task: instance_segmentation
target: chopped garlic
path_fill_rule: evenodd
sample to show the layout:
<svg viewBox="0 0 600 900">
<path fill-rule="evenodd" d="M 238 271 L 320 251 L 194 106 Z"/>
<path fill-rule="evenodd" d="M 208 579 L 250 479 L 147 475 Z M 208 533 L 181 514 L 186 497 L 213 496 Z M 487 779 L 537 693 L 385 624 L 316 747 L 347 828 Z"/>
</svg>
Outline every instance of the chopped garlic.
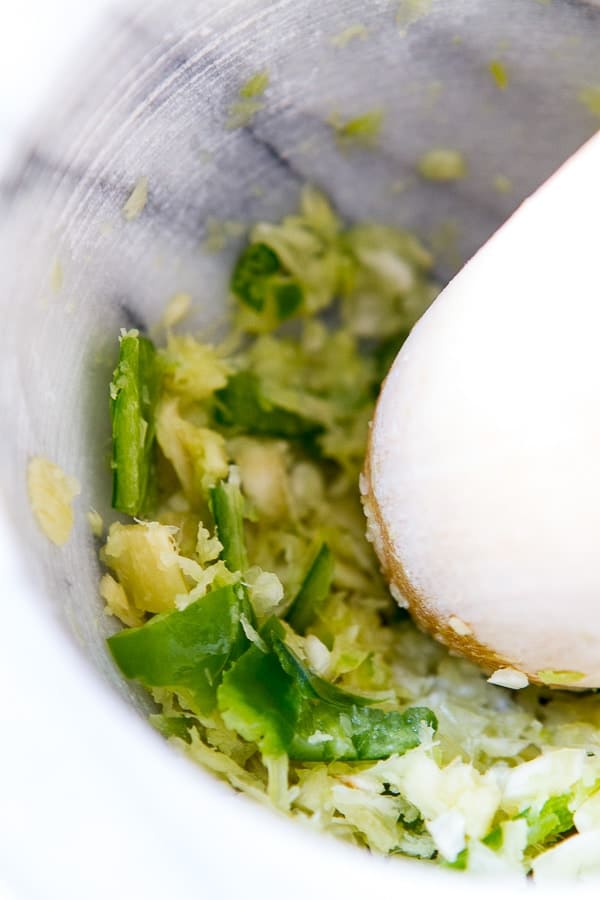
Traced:
<svg viewBox="0 0 600 900">
<path fill-rule="evenodd" d="M 459 853 L 464 849 L 466 844 L 465 827 L 465 820 L 463 815 L 455 809 L 447 810 L 426 825 L 439 851 L 448 862 L 454 862 Z"/>
</svg>

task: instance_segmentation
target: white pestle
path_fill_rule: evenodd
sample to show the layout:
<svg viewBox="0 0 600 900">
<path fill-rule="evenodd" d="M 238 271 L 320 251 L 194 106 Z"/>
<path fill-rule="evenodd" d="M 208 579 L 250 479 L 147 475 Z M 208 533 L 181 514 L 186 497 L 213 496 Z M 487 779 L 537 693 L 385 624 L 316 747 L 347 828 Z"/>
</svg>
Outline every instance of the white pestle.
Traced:
<svg viewBox="0 0 600 900">
<path fill-rule="evenodd" d="M 453 649 L 479 663 L 499 683 L 519 688 L 529 681 L 571 688 L 600 687 L 600 131 L 527 200 L 450 282 L 416 326 L 394 362 L 382 389 L 372 424 L 365 470 L 361 484 L 369 531 L 395 598 L 409 609 L 418 623 Z"/>
</svg>

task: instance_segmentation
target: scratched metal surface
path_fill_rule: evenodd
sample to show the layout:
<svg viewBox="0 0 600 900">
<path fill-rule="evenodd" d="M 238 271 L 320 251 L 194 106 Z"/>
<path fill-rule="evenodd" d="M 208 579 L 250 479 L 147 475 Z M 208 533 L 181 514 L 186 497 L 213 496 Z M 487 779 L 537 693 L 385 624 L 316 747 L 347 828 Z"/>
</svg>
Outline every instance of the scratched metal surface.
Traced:
<svg viewBox="0 0 600 900">
<path fill-rule="evenodd" d="M 322 188 L 347 220 L 370 218 L 411 227 L 438 250 L 438 273 L 446 279 L 550 172 L 598 128 L 600 109 L 600 7 L 584 0 L 432 0 L 426 14 L 407 24 L 402 2 L 344 0 L 226 0 L 173 0 L 146 4 L 140 12 L 113 14 L 73 65 L 72 74 L 32 122 L 28 148 L 0 180 L 0 270 L 2 321 L 0 336 L 0 414 L 5 427 L 0 447 L 0 496 L 12 530 L 25 549 L 27 566 L 40 596 L 117 690 L 128 693 L 106 661 L 102 638 L 108 627 L 96 596 L 96 550 L 84 517 L 89 505 L 108 513 L 108 429 L 106 387 L 114 360 L 115 336 L 121 326 L 149 327 L 174 291 L 189 291 L 197 304 L 197 325 L 223 316 L 227 273 L 238 245 L 234 241 L 218 254 L 203 247 L 213 219 L 245 222 L 276 217 L 294 208 L 300 186 L 308 181 Z M 26 504 L 24 475 L 27 456 L 35 452 L 52 458 L 82 482 L 75 534 L 65 550 L 57 553 L 37 532 Z M 376 108 L 383 111 L 382 131 L 374 148 L 340 151 L 328 120 L 333 113 L 349 118 Z M 460 149 L 468 164 L 468 177 L 446 185 L 425 182 L 414 173 L 419 154 L 437 145 Z M 262 108 L 244 128 L 228 128 L 229 110 L 243 81 L 266 66 L 271 77 Z M 149 201 L 136 221 L 125 221 L 121 207 L 139 176 L 148 178 Z M 493 60 L 503 64 L 509 83 L 501 89 L 488 71 Z M 334 39 L 357 23 L 367 33 L 342 46 Z"/>
</svg>

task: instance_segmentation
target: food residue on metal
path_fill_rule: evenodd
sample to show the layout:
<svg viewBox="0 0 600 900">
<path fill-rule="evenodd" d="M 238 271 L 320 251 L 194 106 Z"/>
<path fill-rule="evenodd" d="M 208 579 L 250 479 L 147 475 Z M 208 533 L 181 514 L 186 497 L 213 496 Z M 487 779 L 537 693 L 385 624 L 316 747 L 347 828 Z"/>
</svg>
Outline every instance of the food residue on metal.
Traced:
<svg viewBox="0 0 600 900">
<path fill-rule="evenodd" d="M 379 136 L 383 121 L 383 110 L 375 109 L 349 119 L 344 119 L 337 113 L 332 113 L 328 120 L 329 125 L 333 128 L 338 146 L 344 150 L 354 146 L 370 147 L 375 144 Z"/>
<path fill-rule="evenodd" d="M 249 125 L 255 114 L 264 108 L 264 103 L 261 99 L 270 82 L 268 70 L 263 69 L 251 76 L 238 90 L 238 99 L 229 106 L 226 127 L 231 130 Z"/>
<path fill-rule="evenodd" d="M 74 520 L 72 502 L 80 492 L 80 486 L 77 480 L 69 476 L 57 465 L 42 457 L 33 457 L 28 464 L 27 481 L 30 505 L 39 526 L 45 535 L 57 546 L 65 544 L 70 535 Z"/>
<path fill-rule="evenodd" d="M 502 174 L 496 174 L 493 179 L 493 184 L 494 188 L 497 192 L 503 194 L 508 193 L 513 189 L 512 181 L 506 176 Z"/>
<path fill-rule="evenodd" d="M 62 265 L 60 260 L 57 256 L 53 262 L 50 274 L 50 281 L 51 289 L 54 294 L 58 293 L 62 288 L 64 280 L 64 275 Z"/>
<path fill-rule="evenodd" d="M 133 189 L 129 195 L 122 209 L 123 215 L 127 221 L 132 221 L 138 218 L 146 206 L 148 198 L 148 180 L 146 176 L 142 176 L 137 181 Z"/>
<path fill-rule="evenodd" d="M 240 98 L 254 98 L 263 95 L 269 84 L 269 74 L 267 68 L 257 72 L 244 83 L 239 90 L 239 94 Z"/>
<path fill-rule="evenodd" d="M 578 94 L 578 99 L 581 104 L 585 106 L 590 113 L 596 117 L 600 117 L 600 85 L 590 85 L 581 89 Z"/>
<path fill-rule="evenodd" d="M 176 324 L 180 322 L 188 315 L 191 305 L 192 299 L 189 293 L 183 292 L 178 292 L 171 297 L 167 304 L 161 320 L 162 326 L 167 329 L 171 328 Z"/>
<path fill-rule="evenodd" d="M 430 13 L 432 4 L 432 0 L 401 0 L 396 15 L 396 22 L 402 35 L 406 34 L 411 26 Z"/>
<path fill-rule="evenodd" d="M 363 40 L 368 37 L 368 30 L 362 23 L 355 23 L 350 25 L 329 39 L 330 44 L 337 48 L 343 48 L 353 41 L 358 39 Z"/>
<path fill-rule="evenodd" d="M 217 253 L 225 249 L 229 242 L 243 236 L 247 227 L 243 222 L 236 220 L 221 220 L 214 217 L 209 217 L 206 222 L 205 229 L 205 237 L 202 245 L 205 250 L 210 253 Z"/>
<path fill-rule="evenodd" d="M 488 66 L 488 70 L 495 84 L 499 89 L 504 90 L 508 85 L 508 74 L 505 66 L 500 60 L 491 60 Z"/>
<path fill-rule="evenodd" d="M 90 529 L 94 537 L 100 538 L 103 536 L 104 528 L 104 523 L 101 515 L 96 509 L 90 508 L 87 514 L 87 518 Z"/>
<path fill-rule="evenodd" d="M 465 157 L 459 150 L 441 147 L 432 149 L 426 152 L 418 159 L 416 168 L 421 177 L 434 181 L 444 182 L 462 179 L 467 173 L 467 167 Z"/>
</svg>

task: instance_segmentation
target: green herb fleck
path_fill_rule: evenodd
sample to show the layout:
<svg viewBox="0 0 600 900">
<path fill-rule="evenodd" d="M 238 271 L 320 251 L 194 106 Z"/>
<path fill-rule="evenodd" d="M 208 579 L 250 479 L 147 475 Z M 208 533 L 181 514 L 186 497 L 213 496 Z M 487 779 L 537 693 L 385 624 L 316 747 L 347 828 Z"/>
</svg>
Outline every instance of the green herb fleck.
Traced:
<svg viewBox="0 0 600 900">
<path fill-rule="evenodd" d="M 383 121 L 383 112 L 380 108 L 350 119 L 343 120 L 336 112 L 330 116 L 329 123 L 333 129 L 339 147 L 344 150 L 354 146 L 370 147 L 375 144 L 379 136 Z"/>
<path fill-rule="evenodd" d="M 444 862 L 445 867 L 457 870 L 462 871 L 466 870 L 468 865 L 468 848 L 464 848 L 457 856 L 455 860 L 451 862 Z"/>
<path fill-rule="evenodd" d="M 299 313 L 303 300 L 303 292 L 298 282 L 287 273 L 282 265 L 278 256 L 266 243 L 256 242 L 247 246 L 238 259 L 231 281 L 231 290 L 247 306 L 260 316 L 265 328 L 273 327 Z"/>
<path fill-rule="evenodd" d="M 578 94 L 578 99 L 580 103 L 584 105 L 591 114 L 596 117 L 600 117 L 600 85 L 590 85 L 580 90 Z"/>
<path fill-rule="evenodd" d="M 239 90 L 239 94 L 240 98 L 255 98 L 261 96 L 269 85 L 269 77 L 268 70 L 266 69 L 257 72 L 246 81 Z"/>
<path fill-rule="evenodd" d="M 442 182 L 447 182 L 462 179 L 468 173 L 465 158 L 460 151 L 449 148 L 435 148 L 421 155 L 417 163 L 417 170 L 420 175 L 427 180 Z"/>
<path fill-rule="evenodd" d="M 226 126 L 230 130 L 246 126 L 251 122 L 255 114 L 264 108 L 264 103 L 260 100 L 269 83 L 269 76 L 267 70 L 262 70 L 250 77 L 238 90 L 239 99 L 232 103 L 229 108 Z"/>
<path fill-rule="evenodd" d="M 503 63 L 498 60 L 492 60 L 489 64 L 488 68 L 489 72 L 497 87 L 503 90 L 508 86 L 508 73 Z"/>
<path fill-rule="evenodd" d="M 264 108 L 264 103 L 250 99 L 242 99 L 231 104 L 228 111 L 228 118 L 226 124 L 227 129 L 232 130 L 247 126 L 252 120 L 255 114 Z"/>
<path fill-rule="evenodd" d="M 482 842 L 491 849 L 495 851 L 500 849 L 502 847 L 504 838 L 502 827 L 499 825 L 494 828 L 484 837 Z"/>
</svg>

